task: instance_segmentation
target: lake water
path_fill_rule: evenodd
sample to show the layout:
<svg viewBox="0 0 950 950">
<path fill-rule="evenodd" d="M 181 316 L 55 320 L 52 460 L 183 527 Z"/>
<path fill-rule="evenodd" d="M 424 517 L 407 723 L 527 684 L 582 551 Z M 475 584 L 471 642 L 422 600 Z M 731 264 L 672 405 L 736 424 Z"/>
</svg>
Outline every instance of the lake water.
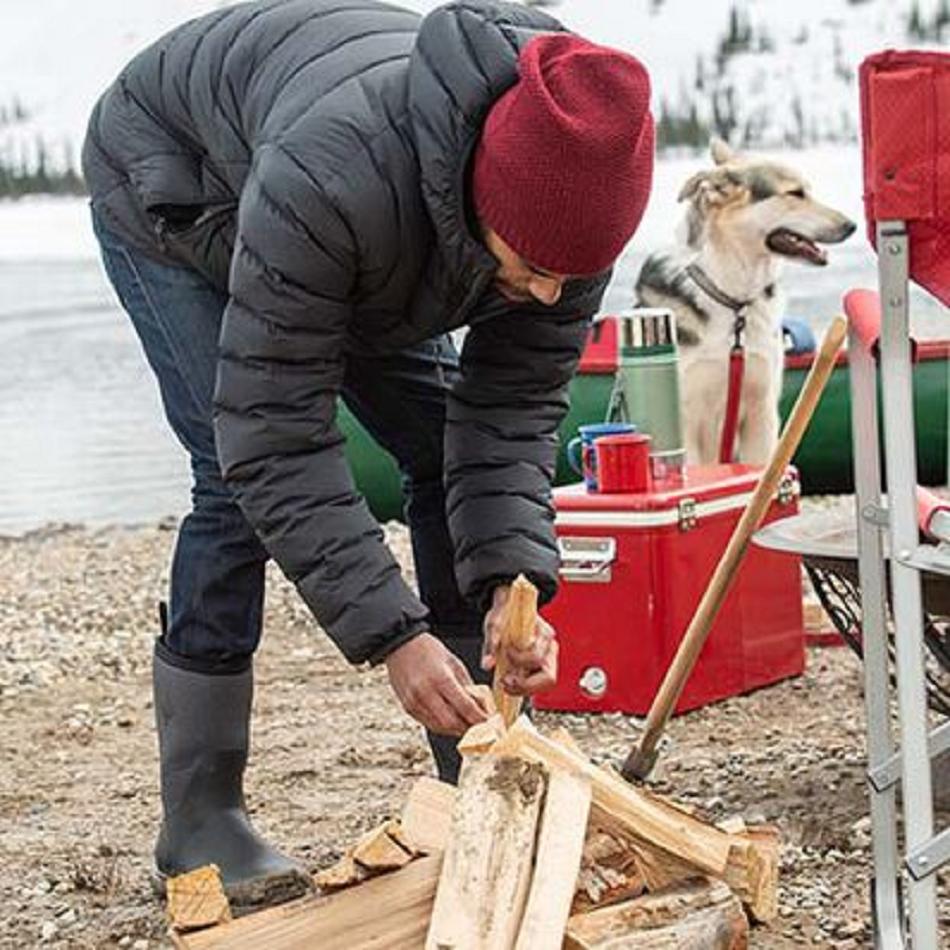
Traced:
<svg viewBox="0 0 950 950">
<path fill-rule="evenodd" d="M 16 534 L 50 522 L 140 523 L 187 510 L 189 480 L 185 457 L 163 420 L 156 388 L 127 319 L 117 307 L 96 260 L 27 260 L 0 261 L 0 533 Z M 876 262 L 862 241 L 854 240 L 832 252 L 832 264 L 823 270 L 788 267 L 786 285 L 790 298 L 789 312 L 809 318 L 817 330 L 839 311 L 841 290 L 850 286 L 874 286 Z M 640 258 L 632 254 L 622 260 L 604 307 L 606 313 L 627 307 Z M 921 337 L 950 336 L 939 306 L 919 292 L 914 299 L 916 333 Z"/>
</svg>

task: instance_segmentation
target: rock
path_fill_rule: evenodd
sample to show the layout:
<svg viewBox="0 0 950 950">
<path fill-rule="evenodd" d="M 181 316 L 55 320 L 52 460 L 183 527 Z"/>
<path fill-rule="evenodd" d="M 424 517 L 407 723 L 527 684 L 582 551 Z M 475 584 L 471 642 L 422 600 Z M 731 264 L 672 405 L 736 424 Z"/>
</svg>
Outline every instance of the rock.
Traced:
<svg viewBox="0 0 950 950">
<path fill-rule="evenodd" d="M 43 921 L 41 928 L 41 941 L 45 943 L 52 941 L 58 932 L 58 925 L 52 920 Z"/>
</svg>

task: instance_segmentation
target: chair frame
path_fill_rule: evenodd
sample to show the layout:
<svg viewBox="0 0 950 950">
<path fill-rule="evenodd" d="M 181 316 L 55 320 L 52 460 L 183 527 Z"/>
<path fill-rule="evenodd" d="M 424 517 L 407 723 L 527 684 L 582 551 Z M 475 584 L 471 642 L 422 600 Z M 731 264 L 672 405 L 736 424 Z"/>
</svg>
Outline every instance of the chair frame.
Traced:
<svg viewBox="0 0 950 950">
<path fill-rule="evenodd" d="M 870 346 L 867 334 L 859 334 L 853 313 L 849 313 L 850 378 L 868 740 L 868 768 L 874 871 L 872 903 L 875 946 L 885 949 L 937 950 L 939 940 L 935 872 L 950 860 L 950 828 L 935 836 L 932 793 L 931 757 L 950 746 L 950 721 L 930 732 L 927 707 L 921 570 L 950 574 L 950 556 L 943 548 L 919 543 L 916 489 L 917 485 L 911 343 L 909 329 L 908 289 L 911 248 L 905 221 L 887 220 L 876 223 L 881 307 L 879 344 Z M 893 634 L 896 648 L 896 689 L 891 688 L 887 647 L 889 634 L 885 535 L 889 544 Z M 904 831 L 903 852 L 898 846 L 897 782 L 902 784 Z M 883 459 L 879 451 L 877 369 L 880 365 L 881 410 L 884 432 Z M 896 746 L 891 707 L 895 692 L 900 746 Z M 882 461 L 888 477 L 887 502 L 882 489 Z"/>
</svg>

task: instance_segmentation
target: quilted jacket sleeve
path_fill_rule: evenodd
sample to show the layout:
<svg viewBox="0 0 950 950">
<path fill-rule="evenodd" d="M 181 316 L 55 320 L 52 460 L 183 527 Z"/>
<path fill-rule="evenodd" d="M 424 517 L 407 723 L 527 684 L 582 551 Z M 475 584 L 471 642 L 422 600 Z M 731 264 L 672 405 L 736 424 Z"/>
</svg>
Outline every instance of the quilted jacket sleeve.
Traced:
<svg viewBox="0 0 950 950">
<path fill-rule="evenodd" d="M 377 660 L 426 627 L 427 611 L 405 583 L 376 522 L 355 487 L 343 451 L 343 439 L 335 424 L 336 404 L 344 373 L 343 346 L 356 265 L 350 229 L 332 200 L 306 172 L 292 153 L 272 144 L 259 152 L 241 198 L 236 249 L 230 276 L 230 299 L 224 318 L 215 402 L 215 432 L 224 478 L 267 549 L 294 584 L 322 626 L 352 663 Z"/>
<path fill-rule="evenodd" d="M 460 378 L 448 398 L 446 439 L 446 477 L 449 524 L 456 550 L 456 571 L 463 594 L 485 608 L 494 585 L 508 581 L 522 571 L 538 586 L 542 603 L 552 599 L 557 588 L 558 556 L 553 526 L 554 516 L 551 492 L 558 448 L 557 430 L 569 406 L 568 387 L 583 348 L 591 318 L 606 282 L 605 277 L 587 296 L 586 306 L 560 314 L 534 310 L 512 313 L 472 326 L 463 346 Z"/>
</svg>

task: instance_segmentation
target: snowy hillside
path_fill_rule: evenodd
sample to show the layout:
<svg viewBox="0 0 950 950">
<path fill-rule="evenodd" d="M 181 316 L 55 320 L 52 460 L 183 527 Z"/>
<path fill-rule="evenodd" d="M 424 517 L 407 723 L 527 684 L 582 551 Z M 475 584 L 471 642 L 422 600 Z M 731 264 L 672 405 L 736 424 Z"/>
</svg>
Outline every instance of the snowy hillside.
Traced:
<svg viewBox="0 0 950 950">
<path fill-rule="evenodd" d="M 666 116 L 666 141 L 690 141 L 683 128 L 692 124 L 693 137 L 703 141 L 714 126 L 736 141 L 771 147 L 847 139 L 854 136 L 856 119 L 855 67 L 866 52 L 886 46 L 910 46 L 909 23 L 926 28 L 949 19 L 948 0 L 655 0 L 563 0 L 551 10 L 568 25 L 592 39 L 624 48 L 642 57 L 653 73 L 657 114 Z M 32 168 L 41 152 L 47 165 L 58 168 L 75 160 L 89 110 L 97 95 L 132 54 L 177 22 L 226 4 L 225 0 L 45 0 L 4 0 L 0 36 L 0 166 Z M 425 13 L 440 0 L 402 0 L 404 4 Z"/>
</svg>

